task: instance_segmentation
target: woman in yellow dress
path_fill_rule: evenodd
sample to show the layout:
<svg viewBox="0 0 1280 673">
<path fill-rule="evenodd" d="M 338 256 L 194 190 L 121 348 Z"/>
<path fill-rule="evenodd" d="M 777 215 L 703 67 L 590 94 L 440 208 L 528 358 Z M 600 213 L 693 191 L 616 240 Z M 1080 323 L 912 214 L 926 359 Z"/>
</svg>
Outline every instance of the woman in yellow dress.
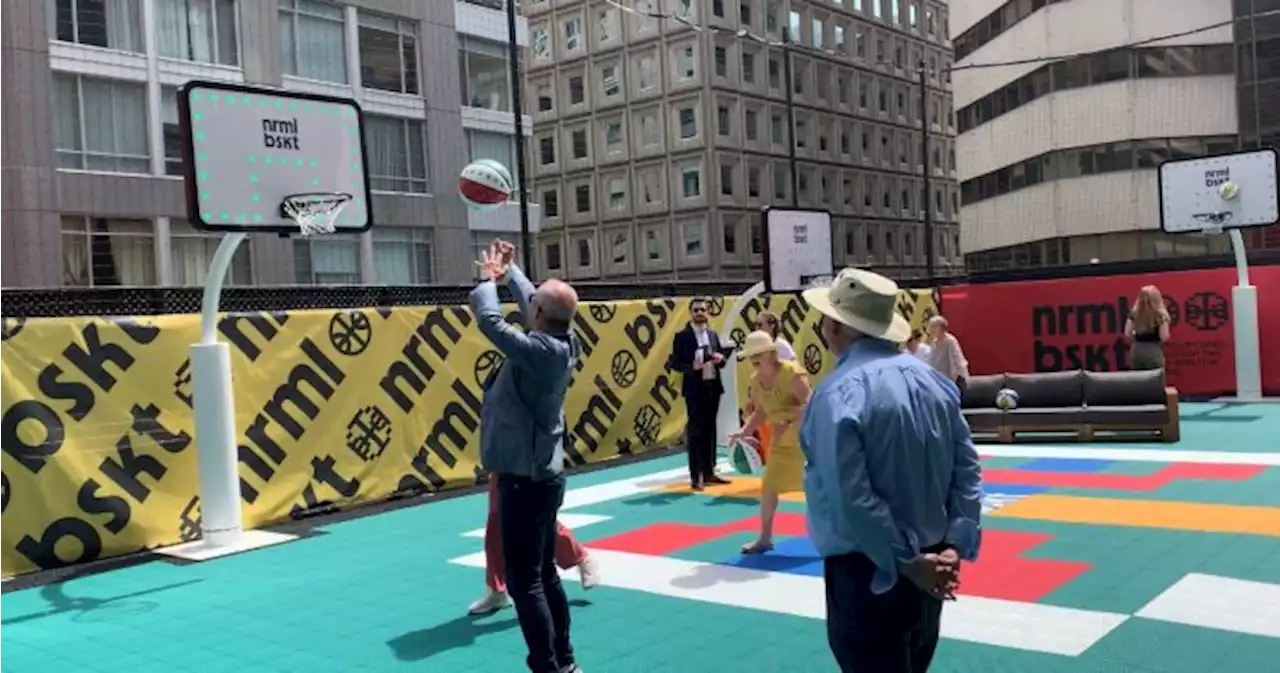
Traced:
<svg viewBox="0 0 1280 673">
<path fill-rule="evenodd" d="M 743 554 L 760 554 L 773 549 L 773 522 L 781 493 L 802 491 L 804 460 L 799 441 L 799 424 L 811 392 L 807 374 L 794 360 L 780 359 L 776 341 L 766 332 L 754 331 L 746 338 L 740 353 L 742 358 L 749 360 L 753 371 L 750 383 L 753 412 L 742 429 L 730 436 L 731 442 L 748 436 L 767 423 L 770 429 L 771 442 L 761 487 L 761 527 L 758 540 L 741 548 Z"/>
</svg>

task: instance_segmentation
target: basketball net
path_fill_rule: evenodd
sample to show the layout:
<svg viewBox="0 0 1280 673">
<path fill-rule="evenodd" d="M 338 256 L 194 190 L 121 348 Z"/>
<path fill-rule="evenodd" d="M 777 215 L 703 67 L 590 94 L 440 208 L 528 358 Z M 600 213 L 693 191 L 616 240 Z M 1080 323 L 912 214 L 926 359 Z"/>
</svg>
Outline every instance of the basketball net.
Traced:
<svg viewBox="0 0 1280 673">
<path fill-rule="evenodd" d="M 351 203 L 352 195 L 343 193 L 320 193 L 289 194 L 281 203 L 282 214 L 295 221 L 298 225 L 301 235 L 305 237 L 335 232 L 337 219 L 345 207 Z"/>
</svg>

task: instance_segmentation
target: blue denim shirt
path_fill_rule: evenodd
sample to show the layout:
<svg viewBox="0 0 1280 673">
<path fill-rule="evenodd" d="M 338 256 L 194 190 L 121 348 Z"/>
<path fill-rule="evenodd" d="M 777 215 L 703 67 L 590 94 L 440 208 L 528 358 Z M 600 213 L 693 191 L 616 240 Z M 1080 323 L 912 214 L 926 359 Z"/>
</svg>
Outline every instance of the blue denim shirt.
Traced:
<svg viewBox="0 0 1280 673">
<path fill-rule="evenodd" d="M 479 329 L 504 356 L 504 363 L 488 383 L 484 395 L 481 413 L 481 464 L 487 472 L 527 477 L 536 480 L 553 478 L 563 472 L 565 424 L 563 402 L 580 349 L 573 333 L 558 334 L 536 331 L 523 332 L 507 322 L 500 307 L 496 283 L 484 280 L 471 292 L 470 301 Z M 513 266 L 507 271 L 507 283 L 527 321 L 534 287 L 521 271 Z"/>
<path fill-rule="evenodd" d="M 963 560 L 975 560 L 979 551 L 982 489 L 979 459 L 961 410 L 958 388 L 930 366 L 888 342 L 862 338 L 841 355 L 837 367 L 816 388 L 801 424 L 801 446 L 806 459 L 804 483 L 811 539 L 823 558 L 860 551 L 877 565 L 871 588 L 874 593 L 885 593 L 897 582 L 899 566 L 917 556 L 922 548 L 945 542 L 954 545 Z"/>
</svg>

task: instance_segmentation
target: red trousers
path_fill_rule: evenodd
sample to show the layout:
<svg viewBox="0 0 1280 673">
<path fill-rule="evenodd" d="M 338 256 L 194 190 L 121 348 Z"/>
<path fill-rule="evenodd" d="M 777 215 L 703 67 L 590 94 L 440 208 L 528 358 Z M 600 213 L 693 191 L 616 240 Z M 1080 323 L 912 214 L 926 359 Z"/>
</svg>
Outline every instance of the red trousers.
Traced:
<svg viewBox="0 0 1280 673">
<path fill-rule="evenodd" d="M 484 549 L 486 557 L 486 584 L 492 591 L 502 592 L 506 591 L 505 576 L 500 530 L 500 520 L 497 506 L 498 492 L 496 475 L 492 475 L 489 482 L 489 507 L 484 542 Z M 576 541 L 569 529 L 557 522 L 556 565 L 562 569 L 574 568 L 587 557 L 587 550 Z"/>
</svg>

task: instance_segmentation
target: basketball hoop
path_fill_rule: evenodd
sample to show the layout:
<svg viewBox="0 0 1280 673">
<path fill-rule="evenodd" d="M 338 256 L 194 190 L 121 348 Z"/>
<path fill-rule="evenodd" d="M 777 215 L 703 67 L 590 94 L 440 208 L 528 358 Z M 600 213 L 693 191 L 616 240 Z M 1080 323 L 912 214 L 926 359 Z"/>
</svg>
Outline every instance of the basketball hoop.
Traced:
<svg viewBox="0 0 1280 673">
<path fill-rule="evenodd" d="M 343 210 L 353 199 L 352 194 L 333 192 L 316 192 L 292 194 L 285 197 L 280 208 L 282 216 L 288 217 L 296 222 L 303 237 L 335 232 L 337 219 Z"/>
</svg>

